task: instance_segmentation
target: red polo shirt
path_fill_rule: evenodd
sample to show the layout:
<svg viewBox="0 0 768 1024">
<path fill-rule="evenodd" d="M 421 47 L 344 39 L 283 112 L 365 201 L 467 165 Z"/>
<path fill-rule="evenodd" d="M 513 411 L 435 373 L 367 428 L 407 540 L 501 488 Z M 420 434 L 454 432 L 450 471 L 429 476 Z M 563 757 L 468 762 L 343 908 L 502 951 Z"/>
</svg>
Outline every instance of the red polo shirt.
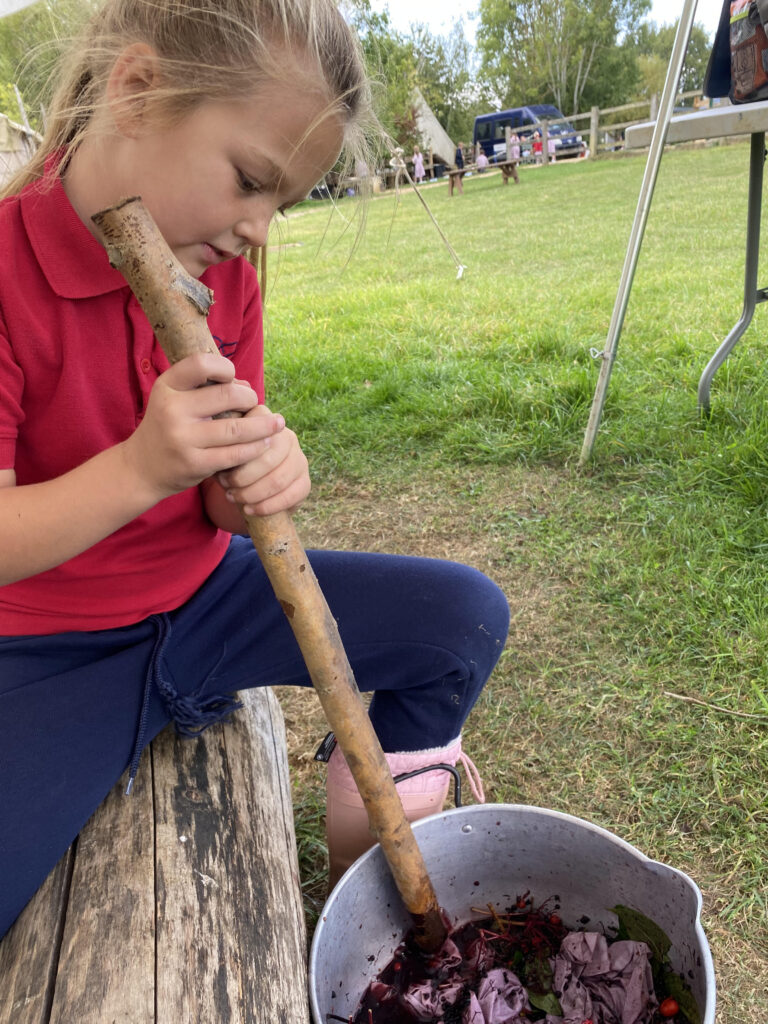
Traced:
<svg viewBox="0 0 768 1024">
<path fill-rule="evenodd" d="M 0 203 L 0 468 L 14 468 L 19 486 L 54 478 L 79 465 L 97 453 L 126 439 L 139 423 L 155 378 L 169 366 L 143 313 L 119 272 L 110 268 L 105 252 L 75 214 L 58 179 L 49 191 L 32 186 Z M 222 558 L 230 536 L 216 529 L 206 517 L 198 487 L 165 500 L 85 552 L 58 567 L 0 589 L 0 635 L 39 634 L 118 627 L 180 606 L 198 589 Z M 249 380 L 264 401 L 261 303 L 255 271 L 241 258 L 209 269 L 203 277 L 216 296 L 208 321 L 221 352 L 235 361 L 238 378 Z"/>
</svg>

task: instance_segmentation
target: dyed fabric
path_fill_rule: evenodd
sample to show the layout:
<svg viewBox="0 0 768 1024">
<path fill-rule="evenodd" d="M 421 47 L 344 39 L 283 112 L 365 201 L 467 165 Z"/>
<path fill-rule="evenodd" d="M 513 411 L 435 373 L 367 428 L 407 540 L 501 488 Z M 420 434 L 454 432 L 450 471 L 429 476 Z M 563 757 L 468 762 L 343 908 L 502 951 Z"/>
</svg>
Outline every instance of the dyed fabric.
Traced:
<svg viewBox="0 0 768 1024">
<path fill-rule="evenodd" d="M 648 947 L 642 942 L 619 941 L 609 944 L 601 933 L 576 933 L 568 934 L 563 941 L 558 955 L 553 961 L 554 989 L 559 995 L 563 1016 L 547 1015 L 546 1024 L 580 1024 L 589 1018 L 595 1024 L 649 1024 L 658 1005 L 654 992 Z"/>
<path fill-rule="evenodd" d="M 405 985 L 404 990 L 395 982 L 373 981 L 362 1006 L 380 1008 L 386 1021 L 404 1020 L 407 1012 L 419 1024 L 528 1024 L 533 1006 L 528 993 L 516 974 L 508 968 L 495 966 L 492 945 L 482 934 L 467 946 L 463 954 L 450 936 L 437 955 L 429 960 L 429 977 Z M 545 1024 L 652 1024 L 658 1004 L 654 991 L 648 946 L 642 942 L 619 941 L 609 944 L 602 934 L 573 932 L 564 937 L 557 955 L 549 960 L 552 973 L 554 995 L 559 999 L 563 1015 L 547 1014 Z M 367 1011 L 363 1009 L 355 1019 L 362 1022 Z"/>
</svg>

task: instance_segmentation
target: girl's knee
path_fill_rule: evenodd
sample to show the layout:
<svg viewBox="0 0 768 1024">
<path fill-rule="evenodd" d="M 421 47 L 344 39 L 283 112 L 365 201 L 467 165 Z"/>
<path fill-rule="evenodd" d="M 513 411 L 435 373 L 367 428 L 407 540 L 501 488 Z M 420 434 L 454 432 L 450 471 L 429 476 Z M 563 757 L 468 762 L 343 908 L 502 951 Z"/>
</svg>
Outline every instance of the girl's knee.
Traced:
<svg viewBox="0 0 768 1024">
<path fill-rule="evenodd" d="M 457 579 L 458 585 L 454 591 L 454 600 L 459 596 L 467 617 L 481 623 L 485 630 L 495 638 L 505 639 L 509 630 L 510 614 L 509 603 L 504 593 L 498 585 L 479 569 L 460 564 Z"/>
</svg>

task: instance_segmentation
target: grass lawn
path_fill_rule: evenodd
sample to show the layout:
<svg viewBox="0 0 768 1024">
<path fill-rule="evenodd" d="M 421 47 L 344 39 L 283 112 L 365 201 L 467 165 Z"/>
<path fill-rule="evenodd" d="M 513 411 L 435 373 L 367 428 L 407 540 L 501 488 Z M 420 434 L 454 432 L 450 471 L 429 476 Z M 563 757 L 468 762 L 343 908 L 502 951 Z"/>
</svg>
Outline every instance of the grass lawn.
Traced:
<svg viewBox="0 0 768 1024">
<path fill-rule="evenodd" d="M 499 174 L 467 179 L 463 196 L 448 197 L 447 183 L 422 192 L 466 269 L 463 279 L 415 195 L 375 197 L 364 210 L 355 202 L 304 204 L 273 235 L 267 308 L 268 402 L 298 431 L 313 467 L 315 490 L 297 520 L 304 543 L 453 557 L 482 567 L 505 589 L 512 611 L 512 630 L 502 661 L 465 730 L 465 747 L 478 765 L 491 801 L 535 804 L 583 816 L 692 876 L 704 893 L 704 925 L 717 964 L 719 1021 L 734 1024 L 768 1020 L 768 434 L 765 312 L 758 307 L 754 325 L 713 382 L 711 419 L 698 417 L 695 389 L 704 364 L 740 314 L 749 147 L 738 145 L 670 152 L 664 156 L 593 463 L 582 473 L 576 467 L 599 367 L 591 352 L 604 345 L 644 166 L 644 156 L 522 170 L 520 186 L 502 186 Z M 325 727 L 313 695 L 281 691 L 289 732 L 307 907 L 317 909 L 323 894 L 322 770 L 311 759 Z"/>
</svg>

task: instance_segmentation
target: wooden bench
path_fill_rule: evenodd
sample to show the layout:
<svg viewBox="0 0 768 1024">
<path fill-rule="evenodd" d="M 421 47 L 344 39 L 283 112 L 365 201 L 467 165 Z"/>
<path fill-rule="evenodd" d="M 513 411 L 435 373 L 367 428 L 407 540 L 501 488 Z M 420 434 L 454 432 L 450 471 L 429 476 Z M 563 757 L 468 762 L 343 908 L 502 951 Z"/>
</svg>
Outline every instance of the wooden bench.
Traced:
<svg viewBox="0 0 768 1024">
<path fill-rule="evenodd" d="M 240 694 L 245 706 L 229 723 L 212 727 L 195 740 L 183 739 L 168 727 L 144 754 L 131 797 L 124 796 L 124 781 L 113 790 L 0 944 L 0 1020 L 5 1024 L 264 1024 L 269 1021 L 302 1024 L 309 1019 L 306 968 L 306 935 L 301 896 L 282 713 L 273 692 L 261 689 Z"/>
<path fill-rule="evenodd" d="M 463 178 L 468 172 L 478 173 L 477 164 L 469 164 L 461 168 L 448 169 L 449 196 L 453 195 L 455 187 L 459 194 L 463 193 Z M 517 168 L 519 160 L 509 160 L 489 165 L 487 170 L 500 169 L 503 177 L 503 184 L 507 184 L 510 177 L 514 179 L 515 183 L 519 185 L 519 178 Z"/>
</svg>

